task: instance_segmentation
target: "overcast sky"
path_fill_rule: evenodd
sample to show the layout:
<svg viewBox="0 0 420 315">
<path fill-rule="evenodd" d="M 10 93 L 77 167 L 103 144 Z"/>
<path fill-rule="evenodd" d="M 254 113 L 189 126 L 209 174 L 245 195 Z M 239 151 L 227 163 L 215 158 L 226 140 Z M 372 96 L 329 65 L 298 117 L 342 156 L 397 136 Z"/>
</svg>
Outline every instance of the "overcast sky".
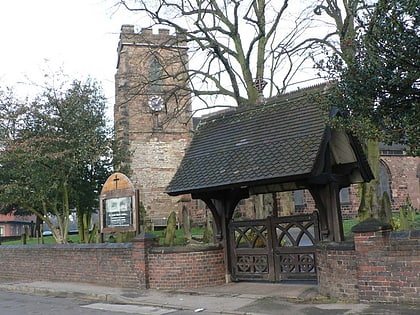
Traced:
<svg viewBox="0 0 420 315">
<path fill-rule="evenodd" d="M 114 75 L 116 71 L 117 49 L 120 28 L 122 24 L 130 24 L 141 25 L 139 18 L 122 9 L 118 9 L 113 6 L 117 0 L 0 0 L 0 39 L 1 43 L 0 60 L 0 87 L 13 86 L 22 94 L 31 91 L 30 82 L 42 82 L 44 73 L 55 72 L 62 68 L 64 72 L 72 78 L 84 79 L 89 76 L 101 82 L 107 96 L 113 104 L 114 82 Z"/>
<path fill-rule="evenodd" d="M 33 82 L 41 84 L 45 81 L 44 74 L 52 74 L 61 70 L 72 79 L 84 79 L 91 77 L 101 82 L 108 101 L 108 105 L 110 112 L 114 103 L 114 76 L 116 71 L 117 51 L 120 29 L 123 24 L 132 24 L 140 27 L 148 27 L 138 14 L 134 14 L 123 8 L 119 8 L 115 6 L 118 0 L 0 0 L 0 39 L 1 43 L 0 58 L 0 87 L 11 86 L 22 96 L 34 95 Z"/>
</svg>

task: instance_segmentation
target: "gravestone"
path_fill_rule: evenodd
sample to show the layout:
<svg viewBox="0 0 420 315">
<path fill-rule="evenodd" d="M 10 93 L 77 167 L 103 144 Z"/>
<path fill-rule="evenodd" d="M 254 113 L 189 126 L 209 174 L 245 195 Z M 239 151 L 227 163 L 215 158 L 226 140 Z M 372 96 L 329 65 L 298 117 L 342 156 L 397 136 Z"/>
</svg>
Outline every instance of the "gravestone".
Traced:
<svg viewBox="0 0 420 315">
<path fill-rule="evenodd" d="M 174 245 L 176 226 L 176 214 L 175 212 L 171 212 L 167 222 L 167 225 L 165 233 L 164 244 L 166 246 L 172 246 Z"/>
<path fill-rule="evenodd" d="M 182 223 L 184 233 L 184 237 L 189 240 L 191 240 L 192 236 L 191 233 L 190 214 L 188 209 L 186 205 L 184 204 L 182 207 L 182 219 L 183 225 Z"/>
</svg>

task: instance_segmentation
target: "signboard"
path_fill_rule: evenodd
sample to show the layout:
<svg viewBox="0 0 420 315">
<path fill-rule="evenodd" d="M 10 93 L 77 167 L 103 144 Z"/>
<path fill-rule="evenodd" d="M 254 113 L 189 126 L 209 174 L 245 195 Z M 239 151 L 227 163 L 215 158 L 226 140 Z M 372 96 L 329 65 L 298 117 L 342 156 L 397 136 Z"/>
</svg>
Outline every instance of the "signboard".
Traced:
<svg viewBox="0 0 420 315">
<path fill-rule="evenodd" d="M 139 203 L 138 192 L 134 187 L 128 177 L 121 173 L 114 173 L 106 181 L 102 189 L 100 197 L 100 227 L 101 233 L 106 232 L 129 231 L 134 231 L 139 232 L 138 219 L 138 205 Z"/>
<path fill-rule="evenodd" d="M 105 222 L 104 227 L 124 227 L 133 225 L 133 219 L 132 198 L 130 197 L 122 197 L 118 198 L 104 199 L 105 204 L 104 207 Z"/>
</svg>

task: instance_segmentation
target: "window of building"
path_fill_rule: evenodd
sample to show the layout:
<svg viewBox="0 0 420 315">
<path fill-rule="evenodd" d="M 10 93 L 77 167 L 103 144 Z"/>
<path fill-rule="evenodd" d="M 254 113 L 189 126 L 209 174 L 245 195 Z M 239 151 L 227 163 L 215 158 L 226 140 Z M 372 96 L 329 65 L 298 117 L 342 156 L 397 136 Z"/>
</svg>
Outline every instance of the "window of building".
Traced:
<svg viewBox="0 0 420 315">
<path fill-rule="evenodd" d="M 304 190 L 295 190 L 293 193 L 294 200 L 295 206 L 304 206 L 305 204 L 304 194 Z"/>
<path fill-rule="evenodd" d="M 5 226 L 0 226 L 0 236 L 5 236 Z"/>
<path fill-rule="evenodd" d="M 343 204 L 350 204 L 350 189 L 349 187 L 345 187 L 340 190 L 340 203 Z"/>
<path fill-rule="evenodd" d="M 156 56 L 153 56 L 149 65 L 149 93 L 152 94 L 161 94 L 163 91 L 163 84 L 162 80 L 163 70 L 162 66 Z"/>
<path fill-rule="evenodd" d="M 383 193 L 387 192 L 388 196 L 392 199 L 391 190 L 391 185 L 390 187 L 391 181 L 391 175 L 388 167 L 385 162 L 384 163 L 381 159 L 379 167 L 379 179 L 378 183 L 377 190 L 378 197 L 382 197 Z"/>
<path fill-rule="evenodd" d="M 304 190 L 296 190 L 293 192 L 295 207 L 304 207 L 305 205 L 305 199 Z M 350 189 L 349 187 L 345 187 L 340 190 L 340 203 L 343 204 L 350 204 Z"/>
</svg>

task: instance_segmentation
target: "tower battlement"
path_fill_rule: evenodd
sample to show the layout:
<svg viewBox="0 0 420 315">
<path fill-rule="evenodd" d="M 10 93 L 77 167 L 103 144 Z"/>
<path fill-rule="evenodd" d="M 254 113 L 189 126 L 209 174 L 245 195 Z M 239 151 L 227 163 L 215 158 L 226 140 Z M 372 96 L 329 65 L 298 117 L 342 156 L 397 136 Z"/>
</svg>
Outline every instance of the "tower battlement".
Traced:
<svg viewBox="0 0 420 315">
<path fill-rule="evenodd" d="M 157 29 L 157 32 L 151 28 L 143 28 L 139 31 L 137 31 L 134 25 L 125 24 L 121 26 L 120 41 L 120 45 L 128 44 L 135 45 L 143 45 L 141 44 L 153 45 L 178 46 L 186 46 L 186 39 L 184 35 L 178 34 L 171 34 L 169 29 Z"/>
</svg>

